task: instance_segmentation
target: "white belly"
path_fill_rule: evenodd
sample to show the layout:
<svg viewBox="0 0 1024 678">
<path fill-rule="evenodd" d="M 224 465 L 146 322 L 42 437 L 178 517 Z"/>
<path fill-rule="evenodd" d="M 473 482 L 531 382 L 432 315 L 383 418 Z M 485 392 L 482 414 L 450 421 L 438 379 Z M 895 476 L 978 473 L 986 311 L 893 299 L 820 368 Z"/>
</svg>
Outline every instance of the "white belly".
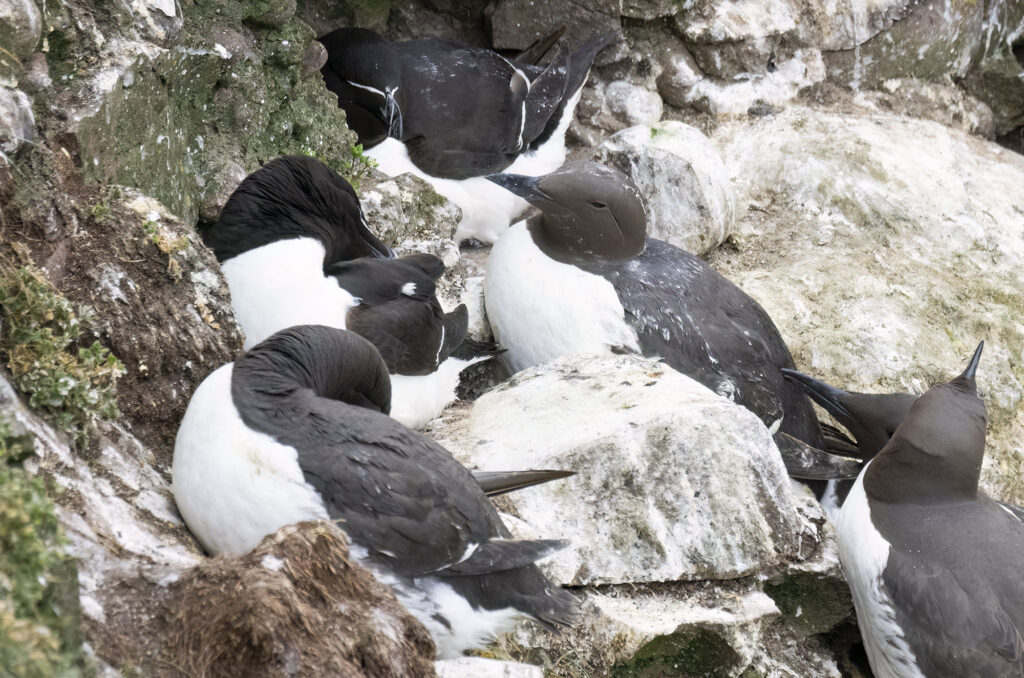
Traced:
<svg viewBox="0 0 1024 678">
<path fill-rule="evenodd" d="M 443 409 L 456 398 L 456 389 L 458 385 L 460 372 L 467 367 L 486 358 L 481 357 L 470 361 L 449 358 L 443 362 L 435 372 L 422 376 L 390 375 L 392 394 L 390 416 L 409 428 L 419 428 L 440 415 Z"/>
<path fill-rule="evenodd" d="M 512 372 L 516 372 L 561 356 L 609 352 L 614 347 L 621 346 L 640 352 L 635 332 L 625 323 L 623 308 L 611 283 L 599 276 L 587 273 L 576 267 L 554 261 L 541 252 L 533 242 L 524 221 L 511 227 L 492 249 L 487 262 L 485 282 L 485 307 L 496 341 L 508 351 L 503 356 Z"/>
<path fill-rule="evenodd" d="M 339 287 L 335 279 L 323 275 L 324 248 L 317 240 L 310 238 L 296 238 L 272 243 L 241 254 L 223 263 L 222 268 L 230 289 L 235 318 L 245 334 L 244 348 L 248 349 L 279 331 L 295 325 L 316 324 L 345 329 L 346 313 L 357 304 L 353 296 Z"/>
<path fill-rule="evenodd" d="M 242 421 L 231 399 L 230 387 L 233 363 L 228 363 L 209 375 L 194 393 L 180 426 L 175 443 L 172 473 L 172 490 L 180 512 L 190 530 L 211 554 L 241 555 L 254 548 L 262 538 L 285 525 L 307 520 L 326 519 L 327 515 L 317 491 L 307 484 L 299 467 L 295 448 L 279 444 L 269 436 L 250 430 Z"/>
<path fill-rule="evenodd" d="M 891 546 L 871 523 L 870 509 L 863 485 L 863 470 L 840 510 L 837 526 L 840 560 L 852 593 L 857 615 L 858 623 L 875 678 L 925 678 L 917 667 L 912 650 L 908 646 L 896 621 L 891 600 L 882 587 L 882 573 L 886 565 Z"/>
</svg>

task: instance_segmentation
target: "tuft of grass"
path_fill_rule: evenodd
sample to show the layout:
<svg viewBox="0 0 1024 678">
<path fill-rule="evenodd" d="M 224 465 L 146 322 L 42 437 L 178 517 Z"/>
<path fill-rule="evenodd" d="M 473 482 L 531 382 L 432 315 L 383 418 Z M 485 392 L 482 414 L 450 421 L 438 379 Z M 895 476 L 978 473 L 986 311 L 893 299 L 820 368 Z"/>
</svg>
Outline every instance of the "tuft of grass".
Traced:
<svg viewBox="0 0 1024 678">
<path fill-rule="evenodd" d="M 0 336 L 0 353 L 11 372 L 13 385 L 28 397 L 30 406 L 47 414 L 59 428 L 73 435 L 80 444 L 86 442 L 91 425 L 99 418 L 113 419 L 119 415 L 116 399 L 116 381 L 125 372 L 123 364 L 98 342 L 73 352 L 72 345 L 82 337 L 83 328 L 91 322 L 94 313 L 84 305 L 76 307 L 53 287 L 37 268 L 27 265 L 18 266 L 0 261 L 0 318 L 2 325 Z"/>
<path fill-rule="evenodd" d="M 13 436 L 9 422 L 0 419 L 0 517 L 0 675 L 30 677 L 81 676 L 81 653 L 77 583 L 73 562 L 64 552 L 64 538 L 43 481 L 28 474 L 20 465 L 34 451 L 31 436 Z"/>
</svg>

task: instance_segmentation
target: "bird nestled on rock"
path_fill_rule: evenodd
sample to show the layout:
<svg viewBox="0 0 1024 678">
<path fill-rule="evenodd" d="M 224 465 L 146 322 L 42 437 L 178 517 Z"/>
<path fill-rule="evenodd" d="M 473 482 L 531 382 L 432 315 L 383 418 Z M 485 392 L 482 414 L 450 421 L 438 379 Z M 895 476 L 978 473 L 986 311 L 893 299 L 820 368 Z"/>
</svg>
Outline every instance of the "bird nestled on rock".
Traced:
<svg viewBox="0 0 1024 678">
<path fill-rule="evenodd" d="M 321 71 L 328 88 L 336 94 L 367 154 L 378 162 L 380 170 L 392 176 L 410 172 L 426 180 L 463 210 L 455 240 L 474 239 L 491 244 L 527 204 L 483 180 L 484 175 L 504 171 L 537 176 L 554 170 L 566 160 L 565 136 L 595 56 L 618 36 L 614 31 L 598 36 L 572 51 L 559 29 L 512 59 L 493 51 L 432 38 L 392 43 L 368 29 L 342 28 L 319 38 L 329 55 Z"/>
<path fill-rule="evenodd" d="M 811 403 L 797 385 L 785 381 L 780 369 L 795 367 L 791 356 L 775 325 L 757 302 L 696 257 L 660 240 L 646 238 L 647 217 L 638 189 L 628 177 L 617 170 L 591 162 L 571 164 L 541 178 L 500 173 L 487 178 L 522 197 L 540 209 L 540 214 L 510 228 L 494 246 L 488 259 L 485 283 L 485 308 L 496 338 L 508 351 L 503 357 L 513 372 L 565 355 L 611 352 L 634 352 L 663 358 L 668 365 L 753 411 L 772 429 L 791 475 L 807 479 L 855 477 L 860 464 L 821 452 L 822 434 Z"/>
<path fill-rule="evenodd" d="M 390 381 L 382 358 L 370 343 L 355 333 L 323 326 L 299 326 L 275 334 L 235 361 L 216 370 L 196 389 L 182 422 L 175 443 L 172 489 L 179 508 L 191 531 L 211 554 L 243 554 L 283 525 L 308 520 L 333 520 L 348 534 L 353 556 L 393 589 L 402 603 L 432 632 L 441 655 L 449 658 L 486 641 L 522 617 L 531 617 L 550 629 L 573 623 L 578 611 L 577 599 L 549 582 L 534 563 L 565 545 L 557 540 L 514 540 L 473 476 L 441 446 L 389 418 Z"/>
<path fill-rule="evenodd" d="M 874 675 L 880 678 L 971 676 L 1024 676 L 1024 585 L 1020 579 L 1024 563 L 1024 523 L 1020 514 L 986 496 L 978 487 L 985 446 L 986 411 L 977 393 L 975 378 L 982 348 L 980 344 L 966 370 L 952 381 L 933 387 L 915 402 L 889 441 L 861 473 L 841 510 L 837 527 L 841 562 L 852 591 L 859 625 Z"/>
<path fill-rule="evenodd" d="M 230 289 L 235 316 L 246 336 L 246 349 L 286 327 L 303 324 L 321 324 L 356 331 L 374 343 L 383 354 L 393 377 L 392 416 L 409 426 L 418 427 L 436 416 L 454 397 L 462 368 L 495 355 L 495 346 L 467 340 L 468 312 L 463 304 L 446 314 L 435 296 L 435 281 L 445 272 L 441 259 L 425 253 L 397 258 L 369 229 L 352 186 L 320 161 L 302 155 L 277 158 L 247 177 L 232 194 L 216 223 L 202 235 L 219 260 Z"/>
</svg>

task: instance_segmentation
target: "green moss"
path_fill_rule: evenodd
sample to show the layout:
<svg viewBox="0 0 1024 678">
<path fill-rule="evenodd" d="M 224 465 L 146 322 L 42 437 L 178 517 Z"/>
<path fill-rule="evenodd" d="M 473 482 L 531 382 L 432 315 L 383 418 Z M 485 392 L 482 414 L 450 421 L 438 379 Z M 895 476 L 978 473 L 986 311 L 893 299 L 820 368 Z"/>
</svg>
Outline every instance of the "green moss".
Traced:
<svg viewBox="0 0 1024 678">
<path fill-rule="evenodd" d="M 0 419 L 0 566 L 0 676 L 26 678 L 83 675 L 76 572 L 73 561 L 63 553 L 63 540 L 52 502 L 48 499 L 43 482 L 20 468 L 20 462 L 33 451 L 31 437 L 12 435 L 10 423 Z"/>
<path fill-rule="evenodd" d="M 848 587 L 841 581 L 812 573 L 797 573 L 778 581 L 765 584 L 764 590 L 775 602 L 786 622 L 804 635 L 825 633 L 831 630 L 852 614 L 852 600 Z"/>
<path fill-rule="evenodd" d="M 742 659 L 726 640 L 712 630 L 700 628 L 685 628 L 672 634 L 658 637 L 641 647 L 628 661 L 613 667 L 611 674 L 614 678 L 659 678 L 671 676 L 681 678 L 725 678 L 733 676 Z"/>
<path fill-rule="evenodd" d="M 6 361 L 16 388 L 28 395 L 30 406 L 48 414 L 57 426 L 84 442 L 91 424 L 98 418 L 113 418 L 119 415 L 116 402 L 116 379 L 124 373 L 123 365 L 98 342 L 73 352 L 70 347 L 83 335 L 83 325 L 90 321 L 91 311 L 84 307 L 76 308 L 51 285 L 39 271 L 29 266 L 16 266 L 3 261 L 0 265 L 0 301 L 4 330 L 0 343 L 0 353 Z"/>
</svg>

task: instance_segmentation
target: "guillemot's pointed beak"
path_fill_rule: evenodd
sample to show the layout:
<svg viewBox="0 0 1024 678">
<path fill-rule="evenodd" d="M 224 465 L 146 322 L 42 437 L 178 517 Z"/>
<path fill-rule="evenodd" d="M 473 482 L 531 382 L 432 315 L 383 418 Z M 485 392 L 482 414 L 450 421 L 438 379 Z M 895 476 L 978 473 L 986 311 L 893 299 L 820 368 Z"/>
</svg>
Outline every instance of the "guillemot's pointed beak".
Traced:
<svg viewBox="0 0 1024 678">
<path fill-rule="evenodd" d="M 984 341 L 981 341 L 977 347 L 973 355 L 969 364 L 960 377 L 966 380 L 974 381 L 976 373 L 982 353 L 984 345 Z"/>
<path fill-rule="evenodd" d="M 484 176 L 484 178 L 502 187 L 520 197 L 537 206 L 541 206 L 540 203 L 553 202 L 552 198 L 540 188 L 541 177 L 501 173 Z"/>
<path fill-rule="evenodd" d="M 796 370 L 782 368 L 781 371 L 785 379 L 798 385 L 808 397 L 834 416 L 843 416 L 853 420 L 852 414 L 839 402 L 841 398 L 849 396 L 848 392 L 811 377 Z"/>
<path fill-rule="evenodd" d="M 835 480 L 856 478 L 862 469 L 861 460 L 831 454 L 811 446 L 787 434 L 778 432 L 774 438 L 787 471 L 790 477 L 807 480 Z"/>
</svg>

